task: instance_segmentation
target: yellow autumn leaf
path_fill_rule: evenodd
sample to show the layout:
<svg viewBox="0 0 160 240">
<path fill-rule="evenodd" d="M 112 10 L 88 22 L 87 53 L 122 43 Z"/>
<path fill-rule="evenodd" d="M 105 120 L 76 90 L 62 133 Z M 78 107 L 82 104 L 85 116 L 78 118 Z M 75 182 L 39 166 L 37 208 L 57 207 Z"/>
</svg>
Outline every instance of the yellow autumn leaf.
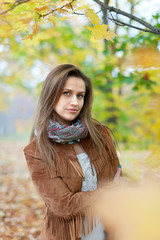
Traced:
<svg viewBox="0 0 160 240">
<path fill-rule="evenodd" d="M 92 31 L 92 33 L 95 39 L 99 40 L 104 39 L 113 41 L 113 37 L 114 37 L 118 36 L 113 32 L 107 31 L 108 27 L 108 25 L 104 24 L 101 25 L 99 24 L 97 25 L 92 28 L 93 27 L 89 27 L 87 26 L 86 28 L 91 31 Z"/>
<path fill-rule="evenodd" d="M 101 22 L 101 21 L 98 16 L 99 15 L 95 14 L 93 10 L 89 9 L 88 8 L 85 12 L 86 17 L 89 18 L 93 25 L 98 24 L 102 23 Z"/>
<path fill-rule="evenodd" d="M 100 40 L 104 38 L 104 33 L 107 31 L 108 27 L 108 26 L 104 24 L 100 25 L 99 24 L 97 25 L 92 28 L 90 28 L 90 31 L 92 31 L 92 33 L 95 39 Z"/>
<path fill-rule="evenodd" d="M 115 32 L 110 31 L 106 31 L 104 35 L 104 38 L 107 40 L 109 40 L 113 42 L 113 38 L 118 36 L 116 35 L 118 34 L 113 33 Z"/>
</svg>

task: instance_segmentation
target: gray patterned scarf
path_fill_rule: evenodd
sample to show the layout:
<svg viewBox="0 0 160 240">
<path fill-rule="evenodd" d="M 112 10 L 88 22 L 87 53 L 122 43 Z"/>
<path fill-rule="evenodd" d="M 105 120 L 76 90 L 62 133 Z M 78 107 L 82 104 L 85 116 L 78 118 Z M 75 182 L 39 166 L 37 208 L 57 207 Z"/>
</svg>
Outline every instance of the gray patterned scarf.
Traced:
<svg viewBox="0 0 160 240">
<path fill-rule="evenodd" d="M 54 141 L 58 143 L 65 144 L 75 144 L 76 142 L 80 142 L 80 140 L 86 137 L 88 133 L 88 129 L 86 124 L 83 119 L 79 119 L 76 123 L 74 123 L 71 125 L 61 125 L 57 122 L 53 122 L 50 120 L 48 128 L 48 137 L 52 139 Z"/>
</svg>

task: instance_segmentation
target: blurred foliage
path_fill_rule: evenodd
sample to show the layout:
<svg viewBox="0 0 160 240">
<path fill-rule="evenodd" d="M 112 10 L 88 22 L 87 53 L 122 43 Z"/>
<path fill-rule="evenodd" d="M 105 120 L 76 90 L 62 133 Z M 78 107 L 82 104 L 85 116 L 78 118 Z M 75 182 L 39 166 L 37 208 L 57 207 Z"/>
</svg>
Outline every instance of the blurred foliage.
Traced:
<svg viewBox="0 0 160 240">
<path fill-rule="evenodd" d="M 93 34 L 96 39 L 102 39 L 104 38 L 112 41 L 116 34 L 108 30 L 108 25 L 104 24 L 105 23 L 101 24 L 101 21 L 99 17 L 91 8 L 93 4 L 86 4 L 85 1 L 69 0 L 60 0 L 56 1 L 48 0 L 44 2 L 43 0 L 35 0 L 19 1 L 11 0 L 7 2 L 5 0 L 1 0 L 0 7 L 1 26 L 0 33 L 0 37 L 5 38 L 17 34 L 17 32 L 23 36 L 23 39 L 32 39 L 38 32 L 41 25 L 47 21 L 53 26 L 58 21 L 63 21 L 72 18 L 73 14 L 83 15 L 91 22 L 92 26 L 86 26 Z"/>
</svg>

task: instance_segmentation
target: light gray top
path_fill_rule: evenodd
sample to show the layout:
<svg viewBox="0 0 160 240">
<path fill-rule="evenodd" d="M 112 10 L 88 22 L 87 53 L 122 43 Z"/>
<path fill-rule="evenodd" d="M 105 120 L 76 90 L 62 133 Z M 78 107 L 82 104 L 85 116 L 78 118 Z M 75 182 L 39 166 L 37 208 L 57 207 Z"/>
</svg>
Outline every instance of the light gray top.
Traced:
<svg viewBox="0 0 160 240">
<path fill-rule="evenodd" d="M 94 173 L 94 176 L 93 176 L 90 163 L 90 160 L 87 154 L 85 153 L 80 153 L 82 154 L 78 154 L 77 157 L 81 166 L 83 173 L 85 177 L 86 178 L 82 180 L 82 187 L 81 191 L 89 191 L 93 190 L 97 188 L 97 176 L 95 168 L 92 162 L 92 165 Z M 105 236 L 104 229 L 102 225 L 102 224 L 97 221 L 96 226 L 97 227 L 94 227 L 92 232 L 84 237 L 83 233 L 82 231 L 82 235 L 81 240 L 105 240 Z"/>
<path fill-rule="evenodd" d="M 92 164 L 93 169 L 94 173 L 94 176 L 93 176 L 90 163 L 90 160 L 87 154 L 84 152 L 85 153 L 78 154 L 77 157 L 81 166 L 83 173 L 85 177 L 86 178 L 82 180 L 82 187 L 81 191 L 90 191 L 96 189 L 97 189 L 97 175 L 94 165 Z"/>
</svg>

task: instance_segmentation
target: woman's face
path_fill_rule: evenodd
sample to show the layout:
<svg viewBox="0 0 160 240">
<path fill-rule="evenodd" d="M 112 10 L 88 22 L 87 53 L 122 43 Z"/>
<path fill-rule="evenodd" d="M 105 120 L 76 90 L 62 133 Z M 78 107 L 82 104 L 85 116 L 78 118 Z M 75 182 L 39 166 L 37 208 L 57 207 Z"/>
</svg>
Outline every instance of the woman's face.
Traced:
<svg viewBox="0 0 160 240">
<path fill-rule="evenodd" d="M 72 76 L 70 77 L 68 77 L 68 78 L 64 86 L 63 85 L 63 90 L 61 94 L 54 107 L 54 110 L 57 114 L 56 122 L 57 121 L 61 124 L 66 124 L 70 125 L 73 120 L 79 115 L 84 103 L 84 98 L 86 89 L 84 80 L 83 79 Z"/>
</svg>

